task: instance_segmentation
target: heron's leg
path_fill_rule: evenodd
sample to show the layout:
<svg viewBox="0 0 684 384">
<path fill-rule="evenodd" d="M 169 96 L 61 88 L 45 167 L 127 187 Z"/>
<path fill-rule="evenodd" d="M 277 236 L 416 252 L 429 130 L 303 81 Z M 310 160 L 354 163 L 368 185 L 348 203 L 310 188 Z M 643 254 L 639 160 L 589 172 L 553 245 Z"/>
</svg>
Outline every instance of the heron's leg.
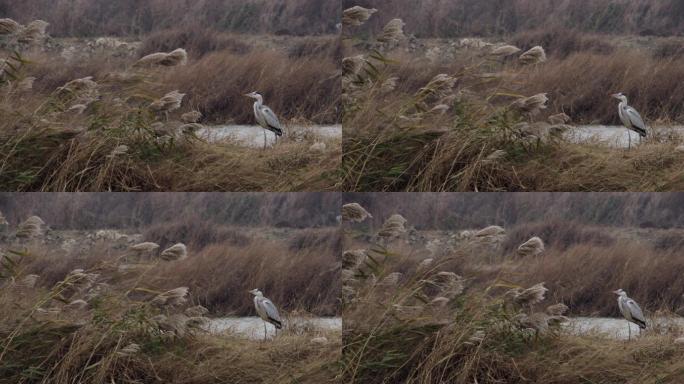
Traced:
<svg viewBox="0 0 684 384">
<path fill-rule="evenodd" d="M 264 330 L 264 340 L 268 339 L 267 338 L 266 324 L 267 323 L 263 322 Z"/>
<path fill-rule="evenodd" d="M 631 133 L 629 129 L 628 130 L 628 149 L 631 149 Z"/>
<path fill-rule="evenodd" d="M 631 326 L 629 322 L 628 323 L 628 341 L 632 340 L 631 339 Z"/>
<path fill-rule="evenodd" d="M 266 132 L 264 129 L 263 133 L 264 137 L 264 150 L 265 150 L 267 146 L 267 141 Z"/>
</svg>

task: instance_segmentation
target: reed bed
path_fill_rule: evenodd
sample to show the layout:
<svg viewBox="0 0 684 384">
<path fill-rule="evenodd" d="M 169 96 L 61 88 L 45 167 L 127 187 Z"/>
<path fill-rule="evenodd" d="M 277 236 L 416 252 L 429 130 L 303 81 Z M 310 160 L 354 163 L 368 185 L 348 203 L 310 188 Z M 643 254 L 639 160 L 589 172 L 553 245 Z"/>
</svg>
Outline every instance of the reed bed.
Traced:
<svg viewBox="0 0 684 384">
<path fill-rule="evenodd" d="M 633 243 L 621 243 L 611 246 L 580 244 L 564 252 L 549 243 L 541 255 L 521 257 L 511 250 L 503 259 L 488 258 L 481 247 L 473 248 L 473 242 L 482 243 L 474 234 L 452 237 L 457 241 L 431 251 L 409 234 L 383 246 L 371 241 L 374 232 L 362 224 L 348 223 L 345 230 L 348 249 L 356 249 L 343 258 L 343 314 L 345 321 L 343 335 L 343 382 L 466 383 L 478 382 L 535 383 L 574 383 L 581 381 L 608 383 L 628 383 L 655 380 L 674 383 L 682 379 L 681 348 L 675 341 L 676 332 L 648 333 L 628 342 L 616 340 L 595 334 L 573 335 L 563 330 L 564 317 L 587 313 L 617 316 L 617 305 L 607 286 L 627 284 L 647 312 L 667 316 L 673 307 L 653 295 L 662 291 L 648 276 L 659 280 L 664 269 L 682 271 L 671 255 L 662 255 Z M 448 291 L 441 276 L 451 276 L 458 289 Z M 390 214 L 386 211 L 371 211 L 377 218 Z M 642 271 L 638 284 L 632 279 L 638 271 Z M 387 277 L 393 277 L 393 285 L 386 286 Z"/>
<path fill-rule="evenodd" d="M 42 255 L 30 249 L 25 251 L 8 251 L 3 253 L 0 298 L 2 306 L 13 309 L 0 316 L 0 383 L 60 383 L 69 382 L 96 383 L 112 381 L 127 383 L 149 382 L 150 378 L 170 383 L 213 383 L 218 381 L 256 383 L 265 381 L 304 380 L 315 378 L 316 382 L 333 382 L 337 373 L 334 363 L 339 359 L 340 335 L 335 332 L 324 332 L 314 336 L 323 337 L 328 341 L 313 343 L 311 333 L 299 330 L 286 331 L 266 346 L 263 341 L 251 341 L 232 334 L 208 335 L 202 326 L 208 321 L 204 316 L 216 316 L 195 304 L 203 299 L 193 290 L 183 286 L 168 290 L 150 285 L 149 276 L 156 273 L 154 267 L 123 271 L 117 268 L 112 258 L 95 258 L 88 269 L 78 269 L 62 274 L 54 284 L 46 280 L 46 275 L 27 274 L 34 268 L 37 258 L 60 257 L 51 252 Z M 37 280 L 37 285 L 27 283 Z"/>
<path fill-rule="evenodd" d="M 31 191 L 181 191 L 252 191 L 329 190 L 338 188 L 337 172 L 341 159 L 339 139 L 321 139 L 308 135 L 287 138 L 271 150 L 265 151 L 243 146 L 231 139 L 209 144 L 195 135 L 206 124 L 254 124 L 250 103 L 242 94 L 256 90 L 261 91 L 286 125 L 334 124 L 340 116 L 336 106 L 339 95 L 339 83 L 334 81 L 336 69 L 333 59 L 325 53 L 289 57 L 287 52 L 232 53 L 219 45 L 203 58 L 195 58 L 180 48 L 140 56 L 140 61 L 130 57 L 115 57 L 101 52 L 81 61 L 28 49 L 8 55 L 2 77 L 3 96 L 0 101 L 0 114 L 7 117 L 0 122 L 0 134 L 3 138 L 0 184 L 4 190 Z M 183 123 L 190 112 L 201 114 L 198 121 Z M 267 71 L 266 68 L 282 68 L 278 71 Z M 190 41 L 194 52 L 198 43 Z"/>
<path fill-rule="evenodd" d="M 678 79 L 682 75 L 680 59 L 661 60 L 639 52 L 623 50 L 610 54 L 585 52 L 547 55 L 549 47 L 523 46 L 527 51 L 500 57 L 507 52 L 495 52 L 497 46 L 459 50 L 455 58 L 422 56 L 405 52 L 407 41 L 399 50 L 352 30 L 346 34 L 347 57 L 343 80 L 344 133 L 343 154 L 344 189 L 351 191 L 653 191 L 679 190 L 684 186 L 681 172 L 676 165 L 682 161 L 681 139 L 656 131 L 646 143 L 628 151 L 591 142 L 575 143 L 563 135 L 573 128 L 566 124 L 619 124 L 614 102 L 608 96 L 614 89 L 632 95 L 633 103 L 652 124 L 666 124 L 681 120 Z"/>
</svg>

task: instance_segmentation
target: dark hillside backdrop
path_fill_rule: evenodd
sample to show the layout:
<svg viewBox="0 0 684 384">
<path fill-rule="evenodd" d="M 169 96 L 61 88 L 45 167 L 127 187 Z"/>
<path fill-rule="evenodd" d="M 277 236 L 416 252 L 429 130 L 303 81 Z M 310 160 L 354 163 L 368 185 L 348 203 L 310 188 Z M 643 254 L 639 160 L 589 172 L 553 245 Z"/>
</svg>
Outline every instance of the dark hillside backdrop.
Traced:
<svg viewBox="0 0 684 384">
<path fill-rule="evenodd" d="M 120 36 L 145 34 L 151 31 L 180 27 L 201 26 L 222 31 L 245 33 L 263 33 L 305 35 L 315 35 L 336 33 L 335 25 L 339 23 L 341 12 L 340 0 L 122 0 L 0 0 L 0 17 L 10 17 L 23 23 L 36 19 L 42 19 L 52 24 L 48 31 L 55 37 L 72 36 L 76 37 L 91 36 L 116 35 Z"/>
<path fill-rule="evenodd" d="M 407 218 L 408 224 L 420 229 L 462 229 L 483 227 L 490 225 L 511 226 L 530 222 L 553 221 L 571 221 L 581 224 L 592 224 L 621 227 L 684 228 L 684 194 L 680 193 L 486 193 L 479 194 L 473 193 L 445 194 L 433 193 L 387 194 L 378 193 L 374 194 L 345 194 L 344 198 L 345 202 L 359 202 L 374 216 L 375 223 L 379 225 L 391 214 L 398 213 Z"/>
<path fill-rule="evenodd" d="M 684 31 L 684 1 L 678 0 L 447 0 L 341 0 L 345 9 L 354 5 L 376 8 L 380 11 L 369 20 L 370 28 L 377 30 L 392 18 L 401 18 L 407 23 L 406 31 L 421 37 L 493 36 L 561 26 L 587 32 L 639 35 L 682 35 Z"/>
<path fill-rule="evenodd" d="M 31 215 L 38 215 L 49 225 L 56 229 L 142 228 L 151 225 L 182 223 L 197 226 L 213 222 L 217 226 L 270 226 L 300 228 L 336 226 L 336 217 L 339 213 L 341 197 L 338 193 L 178 193 L 0 193 L 0 210 L 11 224 L 16 224 Z"/>
</svg>

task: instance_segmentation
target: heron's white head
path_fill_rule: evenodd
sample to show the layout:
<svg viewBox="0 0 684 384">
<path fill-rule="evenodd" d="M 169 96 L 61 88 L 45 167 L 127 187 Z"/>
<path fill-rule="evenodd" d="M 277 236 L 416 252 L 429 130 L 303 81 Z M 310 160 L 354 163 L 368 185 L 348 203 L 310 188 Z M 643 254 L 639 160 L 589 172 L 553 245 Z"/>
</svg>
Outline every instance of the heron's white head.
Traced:
<svg viewBox="0 0 684 384">
<path fill-rule="evenodd" d="M 626 295 L 626 293 L 623 289 L 619 289 L 612 292 L 615 293 L 617 295 L 621 296 Z"/>
<path fill-rule="evenodd" d="M 255 296 L 263 296 L 262 292 L 258 289 L 254 289 L 248 292 Z"/>
<path fill-rule="evenodd" d="M 244 95 L 244 96 L 259 100 L 261 100 L 263 96 L 256 92 L 252 92 L 250 93 Z"/>
<path fill-rule="evenodd" d="M 613 98 L 626 102 L 627 100 L 627 98 L 622 92 L 611 95 Z"/>
</svg>

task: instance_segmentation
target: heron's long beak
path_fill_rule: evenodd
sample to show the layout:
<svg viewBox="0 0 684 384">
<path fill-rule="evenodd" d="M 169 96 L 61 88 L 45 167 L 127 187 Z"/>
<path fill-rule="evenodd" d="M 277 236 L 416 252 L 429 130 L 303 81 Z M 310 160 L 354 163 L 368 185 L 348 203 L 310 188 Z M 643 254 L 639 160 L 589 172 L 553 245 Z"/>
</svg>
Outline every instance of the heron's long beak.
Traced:
<svg viewBox="0 0 684 384">
<path fill-rule="evenodd" d="M 620 94 L 612 94 L 611 97 L 618 99 L 620 98 Z"/>
</svg>

